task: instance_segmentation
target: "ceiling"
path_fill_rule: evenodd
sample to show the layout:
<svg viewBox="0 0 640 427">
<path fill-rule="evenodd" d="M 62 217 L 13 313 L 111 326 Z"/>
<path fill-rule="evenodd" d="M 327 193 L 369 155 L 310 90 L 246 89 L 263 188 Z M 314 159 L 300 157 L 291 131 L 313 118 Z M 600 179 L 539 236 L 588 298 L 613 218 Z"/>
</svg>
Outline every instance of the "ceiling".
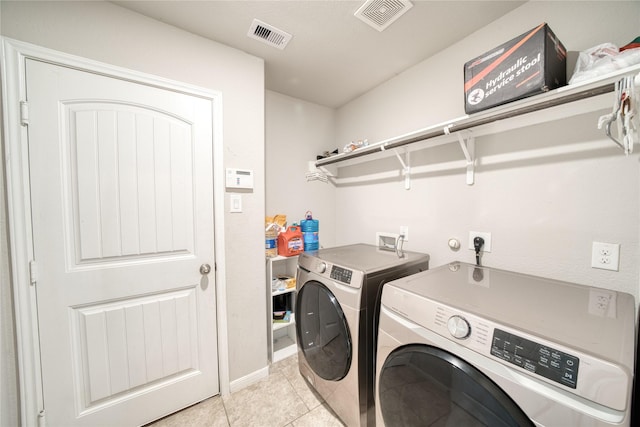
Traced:
<svg viewBox="0 0 640 427">
<path fill-rule="evenodd" d="M 412 0 L 413 7 L 381 32 L 353 16 L 365 1 L 337 0 L 279 0 L 247 1 L 243 0 L 191 1 L 186 0 L 158 1 L 151 0 L 137 1 L 112 1 L 123 7 L 187 31 L 235 48 L 264 59 L 266 89 L 332 108 L 339 107 L 407 69 L 462 39 L 524 3 L 523 1 L 446 1 Z M 283 50 L 246 36 L 254 18 L 294 36 Z M 381 2 L 393 3 L 399 0 L 377 0 Z"/>
</svg>

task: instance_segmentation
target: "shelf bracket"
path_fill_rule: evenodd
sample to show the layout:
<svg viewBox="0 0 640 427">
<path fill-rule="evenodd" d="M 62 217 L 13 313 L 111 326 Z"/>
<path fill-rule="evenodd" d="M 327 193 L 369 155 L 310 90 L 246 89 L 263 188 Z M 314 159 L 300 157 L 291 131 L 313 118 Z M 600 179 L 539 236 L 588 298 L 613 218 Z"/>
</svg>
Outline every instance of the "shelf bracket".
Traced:
<svg viewBox="0 0 640 427">
<path fill-rule="evenodd" d="M 475 160 L 475 138 L 471 132 L 472 131 L 459 131 L 455 133 L 466 160 L 466 181 L 467 185 L 474 185 Z M 447 125 L 443 130 L 446 135 L 450 135 L 450 129 L 452 125 Z"/>
<path fill-rule="evenodd" d="M 466 132 L 466 140 L 462 133 L 463 132 L 457 132 L 457 137 L 466 160 L 466 181 L 467 185 L 474 185 L 475 160 L 475 139 L 471 132 Z"/>
<path fill-rule="evenodd" d="M 404 184 L 405 190 L 409 190 L 411 187 L 411 178 L 410 157 L 410 153 L 406 147 L 405 150 L 405 157 L 404 161 L 396 149 L 393 150 L 402 167 L 402 174 L 404 177 Z"/>
</svg>

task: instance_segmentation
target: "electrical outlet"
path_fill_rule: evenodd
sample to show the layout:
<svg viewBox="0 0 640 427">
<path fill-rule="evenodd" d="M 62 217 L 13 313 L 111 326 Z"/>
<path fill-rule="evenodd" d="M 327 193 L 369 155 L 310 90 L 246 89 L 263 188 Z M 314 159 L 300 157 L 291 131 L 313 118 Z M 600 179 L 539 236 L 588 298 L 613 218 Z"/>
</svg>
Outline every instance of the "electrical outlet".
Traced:
<svg viewBox="0 0 640 427">
<path fill-rule="evenodd" d="M 615 317 L 616 313 L 616 296 L 615 292 L 603 289 L 595 289 L 591 288 L 589 292 L 588 312 L 591 314 L 603 317 Z"/>
<path fill-rule="evenodd" d="M 409 230 L 408 226 L 400 226 L 400 235 L 403 235 L 404 237 L 403 239 L 406 243 L 409 239 Z"/>
<path fill-rule="evenodd" d="M 484 244 L 481 250 L 483 252 L 491 252 L 491 232 L 485 232 L 469 231 L 469 242 L 468 249 L 475 250 L 474 245 L 474 237 L 480 237 L 484 239 Z"/>
<path fill-rule="evenodd" d="M 620 244 L 597 242 L 593 241 L 592 244 L 592 255 L 591 266 L 594 268 L 616 271 L 619 271 L 619 256 Z"/>
</svg>

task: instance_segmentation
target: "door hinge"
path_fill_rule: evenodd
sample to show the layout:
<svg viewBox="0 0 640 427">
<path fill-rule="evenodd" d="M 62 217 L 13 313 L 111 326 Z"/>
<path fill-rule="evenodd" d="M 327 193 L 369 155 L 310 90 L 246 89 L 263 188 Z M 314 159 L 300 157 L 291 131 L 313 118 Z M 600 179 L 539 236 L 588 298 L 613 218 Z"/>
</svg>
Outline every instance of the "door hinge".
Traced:
<svg viewBox="0 0 640 427">
<path fill-rule="evenodd" d="M 38 427 L 46 427 L 46 420 L 45 415 L 46 417 L 45 411 L 43 408 L 38 414 Z"/>
<path fill-rule="evenodd" d="M 30 282 L 32 286 L 36 284 L 38 277 L 38 271 L 37 264 L 34 260 L 29 262 Z"/>
<path fill-rule="evenodd" d="M 20 104 L 20 122 L 22 126 L 28 126 L 29 124 L 29 114 L 28 103 L 25 101 L 21 101 Z"/>
</svg>

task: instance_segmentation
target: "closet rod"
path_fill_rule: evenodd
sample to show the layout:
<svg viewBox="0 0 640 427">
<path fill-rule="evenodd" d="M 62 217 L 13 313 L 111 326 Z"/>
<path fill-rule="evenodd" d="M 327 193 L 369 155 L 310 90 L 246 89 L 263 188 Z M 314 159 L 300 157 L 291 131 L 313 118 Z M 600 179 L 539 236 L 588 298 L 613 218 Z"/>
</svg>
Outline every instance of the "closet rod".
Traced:
<svg viewBox="0 0 640 427">
<path fill-rule="evenodd" d="M 473 116 L 464 119 L 459 123 L 453 122 L 448 125 L 421 131 L 401 137 L 388 140 L 344 154 L 321 159 L 316 162 L 316 166 L 324 166 L 403 146 L 463 130 L 469 129 L 494 122 L 561 105 L 615 91 L 615 83 L 609 83 L 601 86 L 584 90 L 553 99 L 545 100 L 535 104 L 519 107 L 474 119 Z"/>
</svg>

